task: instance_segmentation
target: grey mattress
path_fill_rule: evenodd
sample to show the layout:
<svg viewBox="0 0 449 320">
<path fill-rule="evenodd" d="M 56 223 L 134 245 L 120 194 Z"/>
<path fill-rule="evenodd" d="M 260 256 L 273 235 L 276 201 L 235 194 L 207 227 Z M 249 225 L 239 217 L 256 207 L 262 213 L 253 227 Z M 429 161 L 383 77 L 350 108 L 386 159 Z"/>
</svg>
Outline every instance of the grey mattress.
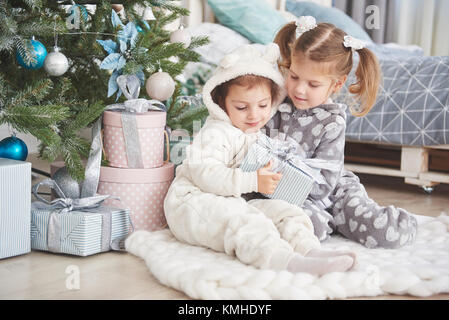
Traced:
<svg viewBox="0 0 449 320">
<path fill-rule="evenodd" d="M 407 55 L 390 53 L 386 50 L 380 51 L 374 50 L 379 58 L 383 75 L 383 83 L 380 89 L 376 104 L 366 116 L 359 118 L 351 115 L 348 107 L 348 115 L 346 136 L 348 140 L 417 146 L 449 144 L 449 57 L 427 57 L 411 54 Z M 345 86 L 333 100 L 358 108 L 359 104 L 348 93 L 348 85 L 356 82 L 352 71 Z M 375 48 L 385 48 L 380 45 Z"/>
</svg>

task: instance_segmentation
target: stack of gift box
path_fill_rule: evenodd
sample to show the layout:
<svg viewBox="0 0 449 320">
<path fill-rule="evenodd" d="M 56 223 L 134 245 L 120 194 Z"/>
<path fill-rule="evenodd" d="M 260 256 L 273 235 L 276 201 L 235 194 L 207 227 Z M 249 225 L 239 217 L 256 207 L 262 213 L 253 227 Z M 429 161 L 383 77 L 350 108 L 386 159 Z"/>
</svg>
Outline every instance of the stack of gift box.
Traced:
<svg viewBox="0 0 449 320">
<path fill-rule="evenodd" d="M 166 122 L 166 112 L 160 111 L 150 111 L 136 115 L 138 137 L 140 142 L 142 164 L 143 168 L 131 168 L 128 162 L 124 136 L 124 130 L 121 126 L 121 112 L 106 111 L 103 118 L 104 128 L 104 147 L 109 163 L 108 167 L 101 167 L 98 193 L 118 196 L 125 205 L 130 208 L 132 221 L 136 230 L 142 229 L 152 231 L 166 227 L 165 215 L 163 209 L 164 198 L 174 177 L 174 164 L 169 162 L 169 151 L 167 151 L 167 158 L 164 162 L 164 138 L 166 138 L 165 146 L 169 147 L 168 135 L 164 129 Z M 110 199 L 105 202 L 121 206 L 116 200 Z"/>
<path fill-rule="evenodd" d="M 164 136 L 166 140 L 166 146 L 169 147 L 168 135 L 165 130 L 166 118 L 165 106 L 156 100 L 139 99 L 140 80 L 135 76 L 120 76 L 124 81 L 118 83 L 128 100 L 117 111 L 105 111 L 103 119 L 104 139 L 104 152 L 108 161 L 108 166 L 101 167 L 99 175 L 98 193 L 119 197 L 120 201 L 109 199 L 104 203 L 129 208 L 135 230 L 147 230 L 152 231 L 161 229 L 166 227 L 166 222 L 163 207 L 164 198 L 174 177 L 174 165 L 169 162 L 169 151 L 167 151 L 167 158 L 164 162 Z M 114 104 L 111 109 L 118 108 Z"/>
<path fill-rule="evenodd" d="M 163 201 L 174 176 L 174 164 L 169 161 L 167 150 L 167 160 L 164 159 L 164 139 L 169 139 L 165 130 L 166 112 L 160 111 L 151 111 L 134 114 L 137 126 L 137 135 L 141 152 L 142 168 L 135 168 L 129 161 L 124 129 L 122 125 L 122 115 L 127 111 L 105 111 L 103 115 L 103 131 L 104 153 L 109 166 L 100 166 L 97 194 L 116 196 L 119 200 L 111 198 L 104 201 L 105 205 L 129 209 L 132 222 L 135 230 L 145 230 L 154 231 L 166 227 L 165 215 L 163 209 Z M 52 175 L 65 164 L 62 162 L 56 162 L 51 164 Z M 169 146 L 168 141 L 165 145 Z"/>
<path fill-rule="evenodd" d="M 81 197 L 72 199 L 65 195 L 63 185 L 59 186 L 55 180 L 47 179 L 31 187 L 31 163 L 0 158 L 0 259 L 27 253 L 32 249 L 83 256 L 111 250 L 124 250 L 124 240 L 128 234 L 134 230 L 144 230 L 153 231 L 165 228 L 166 224 L 163 206 L 164 198 L 174 177 L 174 164 L 169 162 L 169 151 L 164 161 L 164 138 L 169 147 L 168 136 L 165 130 L 166 114 L 163 104 L 138 98 L 138 89 L 137 96 L 127 96 L 128 100 L 123 104 L 110 105 L 94 126 L 92 149 L 86 167 L 86 178 L 80 187 Z M 42 186 L 50 187 L 56 197 L 51 201 L 40 196 L 38 190 Z M 50 165 L 52 175 L 64 166 L 64 162 L 55 162 Z M 105 156 L 109 166 L 101 166 L 102 152 Z M 38 201 L 31 202 L 31 188 Z"/>
</svg>

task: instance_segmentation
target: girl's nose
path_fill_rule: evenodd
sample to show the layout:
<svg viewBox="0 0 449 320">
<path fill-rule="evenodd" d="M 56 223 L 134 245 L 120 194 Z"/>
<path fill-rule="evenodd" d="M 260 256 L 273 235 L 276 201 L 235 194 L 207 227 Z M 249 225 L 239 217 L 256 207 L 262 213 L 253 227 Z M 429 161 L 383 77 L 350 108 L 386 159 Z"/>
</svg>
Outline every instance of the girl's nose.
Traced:
<svg viewBox="0 0 449 320">
<path fill-rule="evenodd" d="M 297 94 L 305 94 L 306 90 L 306 86 L 305 83 L 301 82 L 296 86 L 295 90 Z"/>
<path fill-rule="evenodd" d="M 255 108 L 249 108 L 248 117 L 249 119 L 253 119 L 256 118 L 257 114 L 257 109 Z"/>
</svg>

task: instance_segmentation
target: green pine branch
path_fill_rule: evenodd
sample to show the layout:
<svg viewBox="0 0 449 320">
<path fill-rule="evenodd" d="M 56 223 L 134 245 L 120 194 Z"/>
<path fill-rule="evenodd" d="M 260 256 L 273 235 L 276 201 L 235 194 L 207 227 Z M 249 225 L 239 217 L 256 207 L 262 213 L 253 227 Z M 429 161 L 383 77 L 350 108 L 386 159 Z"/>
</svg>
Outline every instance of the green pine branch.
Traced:
<svg viewBox="0 0 449 320">
<path fill-rule="evenodd" d="M 39 150 L 40 157 L 48 161 L 53 161 L 59 157 L 63 158 L 72 177 L 80 181 L 85 177 L 82 159 L 88 156 L 90 149 L 90 143 L 79 136 L 79 132 L 93 123 L 100 115 L 108 104 L 115 103 L 115 96 L 107 98 L 108 84 L 112 72 L 98 68 L 101 62 L 108 54 L 96 40 L 117 40 L 117 36 L 100 34 L 117 34 L 120 28 L 113 28 L 111 21 L 111 3 L 122 3 L 125 8 L 126 18 L 121 20 L 125 26 L 130 20 L 141 25 L 140 17 L 134 9 L 135 4 L 151 7 L 157 20 L 148 21 L 150 29 L 139 34 L 136 45 L 121 72 L 125 74 L 133 74 L 143 70 L 146 79 L 160 68 L 169 73 L 173 79 L 182 72 L 188 62 L 199 61 L 199 55 L 192 50 L 207 43 L 207 37 L 193 37 L 189 48 L 184 48 L 182 44 L 169 42 L 170 32 L 164 29 L 167 24 L 183 16 L 188 16 L 188 10 L 178 6 L 177 2 L 166 0 L 112 0 L 75 0 L 77 4 L 97 4 L 95 13 L 88 12 L 88 20 L 80 19 L 80 30 L 67 30 L 66 19 L 69 15 L 60 4 L 72 5 L 72 1 L 36 0 L 0 0 L 0 124 L 8 124 L 15 130 L 32 134 L 40 141 Z M 20 53 L 29 64 L 35 57 L 29 41 L 33 34 L 50 52 L 55 43 L 54 35 L 55 29 L 58 36 L 58 45 L 69 60 L 71 68 L 61 77 L 50 77 L 43 68 L 31 70 L 18 65 L 15 54 Z M 187 128 L 191 127 L 191 120 L 204 117 L 204 109 L 193 111 L 186 105 L 173 103 L 167 116 L 167 124 L 172 123 Z M 181 92 L 179 82 L 171 101 L 176 101 Z M 145 97 L 145 91 L 141 89 L 141 94 Z M 125 99 L 122 94 L 120 101 Z"/>
<path fill-rule="evenodd" d="M 10 104 L 12 106 L 22 106 L 29 105 L 35 103 L 39 103 L 48 95 L 50 91 L 53 87 L 53 82 L 49 79 L 43 79 L 38 81 L 28 86 L 23 90 L 18 92 L 15 97 L 11 97 Z"/>
<path fill-rule="evenodd" d="M 191 42 L 190 46 L 189 44 L 189 49 L 192 49 L 206 45 L 209 43 L 209 40 L 207 36 L 195 36 L 197 37 L 192 37 Z"/>
<path fill-rule="evenodd" d="M 35 11 L 39 9 L 42 9 L 43 5 L 43 1 L 41 0 L 24 0 L 24 1 L 31 9 Z"/>
<path fill-rule="evenodd" d="M 65 131 L 75 133 L 87 127 L 94 121 L 100 117 L 104 110 L 105 106 L 102 101 L 98 101 L 90 105 L 81 112 L 78 112 L 74 118 L 67 122 L 65 126 Z"/>
<path fill-rule="evenodd" d="M 207 108 L 204 106 L 202 106 L 197 108 L 183 112 L 182 114 L 175 118 L 170 120 L 167 124 L 170 128 L 175 129 L 184 129 L 188 131 L 190 135 L 193 135 L 193 127 L 194 121 L 199 121 L 203 124 L 205 120 L 209 114 Z"/>
<path fill-rule="evenodd" d="M 0 117 L 0 124 L 5 123 L 9 123 L 15 130 L 27 133 L 36 128 L 51 126 L 67 118 L 69 114 L 69 108 L 56 105 L 43 105 L 39 106 L 22 106 L 8 107 L 3 110 L 4 112 L 2 117 Z"/>
</svg>

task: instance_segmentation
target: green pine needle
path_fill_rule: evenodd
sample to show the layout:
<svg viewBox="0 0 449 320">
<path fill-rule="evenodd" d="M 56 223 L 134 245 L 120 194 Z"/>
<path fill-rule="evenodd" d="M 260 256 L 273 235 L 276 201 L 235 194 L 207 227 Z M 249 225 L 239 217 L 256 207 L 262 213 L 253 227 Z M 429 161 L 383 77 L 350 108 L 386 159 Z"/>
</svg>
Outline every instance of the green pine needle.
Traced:
<svg viewBox="0 0 449 320">
<path fill-rule="evenodd" d="M 75 0 L 78 5 L 97 4 L 95 13 L 88 13 L 88 20 L 80 19 L 80 30 L 69 30 L 66 20 L 70 14 L 55 0 L 0 0 L 0 124 L 9 124 L 15 131 L 29 133 L 40 141 L 39 150 L 40 157 L 48 161 L 63 158 L 72 177 L 80 181 L 84 178 L 83 159 L 88 156 L 90 149 L 90 142 L 80 137 L 79 133 L 98 119 L 106 106 L 116 102 L 116 95 L 107 98 L 108 85 L 112 70 L 104 70 L 98 67 L 108 54 L 96 40 L 108 40 L 117 41 L 117 33 L 121 28 L 113 28 L 111 20 L 111 1 L 101 0 Z M 209 42 L 206 37 L 193 37 L 189 48 L 185 49 L 181 43 L 170 43 L 170 32 L 164 29 L 168 23 L 189 14 L 188 10 L 179 6 L 179 1 L 165 0 L 135 0 L 122 2 L 128 16 L 121 18 L 123 25 L 141 18 L 134 10 L 134 4 L 150 5 L 157 20 L 147 21 L 152 29 L 139 33 L 136 45 L 128 54 L 126 64 L 120 72 L 124 74 L 133 74 L 143 70 L 145 79 L 161 68 L 173 78 L 182 73 L 188 62 L 199 61 L 200 56 L 192 50 Z M 36 37 L 48 50 L 55 45 L 55 31 L 58 36 L 57 44 L 69 61 L 70 68 L 62 77 L 50 77 L 43 68 L 35 70 L 20 67 L 15 57 L 18 52 L 26 63 L 34 62 L 36 58 L 34 51 L 30 44 L 31 35 Z M 167 116 L 167 124 L 189 128 L 194 119 L 204 118 L 208 110 L 200 109 L 193 111 L 183 105 L 172 103 L 171 110 Z M 179 82 L 172 101 L 176 101 L 181 92 Z M 140 97 L 146 97 L 145 91 L 141 89 Z M 118 102 L 122 102 L 126 99 L 122 96 Z M 70 5 L 69 0 L 63 3 Z"/>
</svg>

